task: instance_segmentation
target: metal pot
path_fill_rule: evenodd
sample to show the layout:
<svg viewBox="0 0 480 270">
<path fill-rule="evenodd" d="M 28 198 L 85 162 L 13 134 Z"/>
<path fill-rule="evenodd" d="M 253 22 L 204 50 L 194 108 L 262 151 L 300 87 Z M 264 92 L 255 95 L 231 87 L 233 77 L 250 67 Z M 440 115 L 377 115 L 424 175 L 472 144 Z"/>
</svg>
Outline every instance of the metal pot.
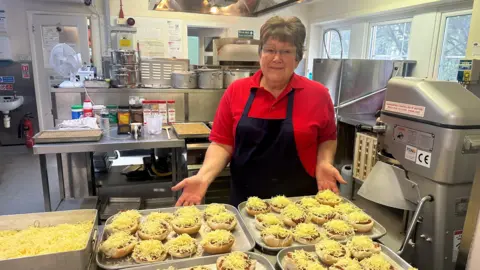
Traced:
<svg viewBox="0 0 480 270">
<path fill-rule="evenodd" d="M 137 59 L 137 55 L 136 51 L 132 50 L 116 50 L 111 52 L 112 60 L 112 64 L 115 65 L 134 65 L 138 64 Z"/>
<path fill-rule="evenodd" d="M 140 81 L 140 73 L 137 65 L 131 65 L 129 66 L 112 66 L 111 76 L 112 84 L 113 86 L 118 87 L 126 87 L 131 88 L 136 87 L 139 85 Z"/>
<path fill-rule="evenodd" d="M 223 89 L 223 73 L 221 70 L 217 69 L 209 69 L 203 68 L 205 69 L 200 69 L 196 70 L 198 74 L 198 87 L 202 89 Z"/>
<path fill-rule="evenodd" d="M 249 77 L 251 76 L 252 72 L 253 71 L 247 70 L 236 69 L 234 70 L 228 70 L 224 71 L 224 79 L 223 77 L 224 88 L 228 88 L 229 85 L 234 81 L 238 79 Z"/>
<path fill-rule="evenodd" d="M 171 78 L 171 84 L 173 88 L 186 89 L 193 89 L 198 88 L 197 78 L 197 74 L 194 72 L 188 71 L 186 72 L 173 72 Z"/>
</svg>

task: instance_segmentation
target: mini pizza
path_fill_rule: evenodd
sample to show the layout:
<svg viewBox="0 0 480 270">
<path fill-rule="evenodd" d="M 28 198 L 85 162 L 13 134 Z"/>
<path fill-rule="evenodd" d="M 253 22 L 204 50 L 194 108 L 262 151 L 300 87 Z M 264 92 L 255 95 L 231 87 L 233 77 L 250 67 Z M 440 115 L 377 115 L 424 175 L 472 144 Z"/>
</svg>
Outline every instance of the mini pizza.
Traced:
<svg viewBox="0 0 480 270">
<path fill-rule="evenodd" d="M 174 238 L 167 242 L 166 247 L 168 253 L 172 256 L 177 258 L 181 258 L 192 257 L 197 251 L 197 244 L 196 240 L 187 234 L 182 234 L 175 238 Z"/>
<path fill-rule="evenodd" d="M 154 221 L 163 220 L 168 222 L 169 223 L 173 220 L 174 216 L 172 213 L 158 212 L 152 212 L 146 216 L 146 221 Z"/>
<path fill-rule="evenodd" d="M 180 208 L 179 208 L 174 212 L 174 216 L 178 217 L 179 216 L 196 216 L 201 217 L 202 213 L 197 207 L 193 206 L 185 206 Z"/>
<path fill-rule="evenodd" d="M 354 229 L 350 224 L 345 221 L 341 220 L 332 220 L 323 224 L 322 226 L 325 230 L 326 233 L 329 238 L 334 240 L 341 241 L 347 240 L 355 234 Z"/>
<path fill-rule="evenodd" d="M 343 259 L 339 259 L 336 263 L 329 267 L 329 270 L 363 270 L 360 264 L 357 260 L 349 258 L 341 258 Z"/>
<path fill-rule="evenodd" d="M 295 202 L 295 204 L 306 210 L 307 210 L 313 207 L 317 207 L 321 205 L 320 204 L 315 198 L 309 197 L 304 197 L 298 201 Z"/>
<path fill-rule="evenodd" d="M 292 227 L 296 226 L 296 225 L 301 223 L 305 223 L 309 221 L 307 212 L 301 208 L 294 204 L 290 204 L 281 211 L 281 218 L 285 225 Z"/>
<path fill-rule="evenodd" d="M 157 240 L 145 240 L 145 241 L 138 242 L 133 251 L 132 256 L 135 262 L 140 263 L 153 262 L 164 261 L 167 255 L 167 251 L 161 241 Z"/>
<path fill-rule="evenodd" d="M 261 231 L 261 235 L 262 239 L 267 246 L 274 247 L 286 247 L 291 245 L 293 241 L 293 235 L 291 231 L 281 226 L 277 225 L 273 225 L 268 227 Z"/>
<path fill-rule="evenodd" d="M 288 205 L 292 203 L 292 201 L 285 196 L 281 195 L 279 195 L 271 198 L 270 203 L 271 209 L 275 212 L 280 213 L 282 209 L 283 209 Z"/>
<path fill-rule="evenodd" d="M 342 202 L 342 198 L 330 190 L 327 189 L 327 190 L 320 191 L 316 194 L 315 199 L 321 204 L 329 205 L 333 207 L 341 203 Z"/>
<path fill-rule="evenodd" d="M 203 238 L 201 242 L 203 248 L 207 253 L 214 254 L 226 253 L 231 251 L 231 249 L 235 242 L 235 238 L 231 232 L 226 230 L 215 230 L 206 234 Z"/>
<path fill-rule="evenodd" d="M 395 268 L 380 254 L 375 254 L 370 257 L 363 260 L 360 263 L 364 270 L 395 270 Z"/>
<path fill-rule="evenodd" d="M 218 270 L 236 270 L 240 269 L 245 270 L 255 270 L 256 266 L 256 261 L 252 259 L 246 254 L 245 253 L 236 251 L 237 252 L 232 252 L 229 254 L 225 256 L 219 257 L 216 262 L 216 266 Z"/>
<path fill-rule="evenodd" d="M 308 212 L 310 215 L 311 221 L 316 224 L 321 225 L 328 221 L 332 220 L 336 217 L 336 213 L 334 208 L 330 206 L 326 205 L 321 205 L 317 207 L 313 207 L 308 210 Z"/>
<path fill-rule="evenodd" d="M 270 211 L 270 207 L 268 203 L 261 199 L 257 197 L 249 197 L 247 201 L 246 206 L 246 210 L 249 215 L 254 216 L 260 214 L 267 213 Z"/>
<path fill-rule="evenodd" d="M 201 224 L 200 218 L 199 216 L 189 215 L 182 215 L 174 218 L 171 223 L 172 225 L 173 230 L 178 234 L 184 234 L 182 233 L 191 234 L 196 234 L 200 230 Z"/>
<path fill-rule="evenodd" d="M 211 270 L 211 268 L 204 266 L 198 266 L 194 267 L 188 269 L 190 270 Z"/>
<path fill-rule="evenodd" d="M 134 210 L 130 210 L 122 212 L 121 212 L 117 214 L 112 218 L 112 222 L 106 226 L 106 230 L 111 233 L 113 233 L 121 231 L 127 232 L 131 234 L 134 234 L 138 229 L 141 216 L 141 215 L 138 211 Z"/>
<path fill-rule="evenodd" d="M 350 256 L 349 250 L 345 246 L 334 240 L 326 239 L 321 241 L 315 245 L 315 251 L 319 258 L 321 262 L 329 266 L 336 263 L 339 260 L 343 258 L 349 258 Z"/>
<path fill-rule="evenodd" d="M 357 211 L 359 212 L 353 212 L 347 215 L 347 221 L 351 223 L 354 228 L 355 231 L 362 233 L 370 232 L 373 228 L 374 224 L 374 222 L 372 218 L 362 211 Z"/>
<path fill-rule="evenodd" d="M 337 217 L 341 219 L 346 219 L 346 216 L 351 213 L 361 211 L 361 209 L 351 203 L 345 202 L 346 203 L 341 203 L 335 206 L 334 208 L 337 214 Z"/>
<path fill-rule="evenodd" d="M 318 227 L 316 225 L 309 223 L 300 223 L 294 228 L 293 233 L 294 239 L 299 243 L 307 245 L 312 244 L 314 244 L 318 242 L 322 239 L 322 236 L 320 232 Z"/>
<path fill-rule="evenodd" d="M 172 229 L 169 223 L 165 220 L 156 220 L 152 219 L 148 220 L 148 219 L 141 223 L 139 229 L 137 233 L 140 239 L 144 240 L 148 240 L 152 239 L 161 241 L 165 239 L 171 231 Z"/>
<path fill-rule="evenodd" d="M 205 208 L 204 213 L 204 219 L 207 220 L 212 217 L 221 213 L 227 212 L 225 205 L 216 203 L 212 203 Z"/>
<path fill-rule="evenodd" d="M 104 253 L 107 258 L 111 258 L 115 259 L 122 258 L 126 256 L 132 252 L 134 248 L 138 241 L 137 238 L 126 232 L 121 231 L 114 233 L 107 238 L 101 245 L 100 250 Z"/>
<path fill-rule="evenodd" d="M 282 264 L 284 269 L 293 270 L 306 270 L 311 268 L 306 268 L 311 265 L 315 265 L 319 263 L 316 257 L 312 254 L 304 250 L 298 249 L 300 250 L 295 250 L 291 252 L 287 252 L 286 256 L 284 257 L 283 262 Z"/>
<path fill-rule="evenodd" d="M 275 214 L 271 213 L 266 213 L 268 214 L 260 214 L 255 216 L 255 227 L 260 231 L 261 231 L 270 226 L 275 225 L 283 225 L 283 223 Z"/>
<path fill-rule="evenodd" d="M 354 236 L 346 245 L 349 250 L 350 250 L 352 257 L 353 257 L 359 260 L 372 256 L 374 254 L 380 253 L 381 249 L 380 245 L 368 237 L 366 236 Z"/>
<path fill-rule="evenodd" d="M 206 222 L 209 227 L 214 230 L 222 229 L 231 231 L 235 228 L 237 224 L 237 220 L 234 214 L 230 212 L 223 212 L 221 213 L 220 213 L 210 217 Z"/>
</svg>

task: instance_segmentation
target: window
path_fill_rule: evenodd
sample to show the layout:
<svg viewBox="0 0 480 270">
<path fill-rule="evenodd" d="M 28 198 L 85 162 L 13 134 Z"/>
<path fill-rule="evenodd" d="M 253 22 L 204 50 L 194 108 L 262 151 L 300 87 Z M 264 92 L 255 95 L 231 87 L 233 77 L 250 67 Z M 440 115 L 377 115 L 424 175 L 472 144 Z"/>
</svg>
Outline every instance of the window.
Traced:
<svg viewBox="0 0 480 270">
<path fill-rule="evenodd" d="M 371 29 L 371 35 L 369 55 L 370 59 L 391 60 L 396 59 L 407 59 L 408 53 L 409 38 L 411 29 L 411 21 L 400 21 L 396 22 L 374 24 Z"/>
<path fill-rule="evenodd" d="M 340 58 L 341 54 L 340 55 L 341 50 L 340 41 L 338 35 L 335 31 L 330 31 L 326 34 L 325 39 L 325 43 L 328 50 L 328 54 L 330 58 Z M 349 47 L 350 43 L 350 36 L 351 30 L 340 30 L 341 38 L 342 36 L 343 54 L 343 59 L 348 58 Z M 324 57 L 328 57 L 325 51 L 325 46 L 323 49 L 323 53 Z"/>
<path fill-rule="evenodd" d="M 438 68 L 437 79 L 440 80 L 456 81 L 459 60 L 464 58 L 465 56 L 470 26 L 471 14 L 462 14 L 464 15 L 450 16 L 445 16 L 444 26 L 443 40 L 442 40 L 440 60 Z"/>
</svg>

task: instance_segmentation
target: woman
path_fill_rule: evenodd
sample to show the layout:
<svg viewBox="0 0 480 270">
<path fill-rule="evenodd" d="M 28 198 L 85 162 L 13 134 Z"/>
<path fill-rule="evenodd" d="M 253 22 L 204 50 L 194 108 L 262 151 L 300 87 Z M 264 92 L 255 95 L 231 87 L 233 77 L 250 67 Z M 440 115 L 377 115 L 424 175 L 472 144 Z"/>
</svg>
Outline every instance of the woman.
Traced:
<svg viewBox="0 0 480 270">
<path fill-rule="evenodd" d="M 346 183 L 332 164 L 336 149 L 336 130 L 333 106 L 328 90 L 322 85 L 293 73 L 303 56 L 303 46 L 306 34 L 305 27 L 297 17 L 283 18 L 277 16 L 269 19 L 262 27 L 259 50 L 261 68 L 254 76 L 236 81 L 229 86 L 219 104 L 210 138 L 212 142 L 207 151 L 203 165 L 198 174 L 182 181 L 171 189 L 175 191 L 183 190 L 182 194 L 177 202 L 177 206 L 198 204 L 204 196 L 209 185 L 230 161 L 231 177 L 231 204 L 236 205 L 251 196 L 266 198 L 276 195 L 297 196 L 314 194 L 319 190 L 330 189 L 338 193 L 337 182 Z"/>
</svg>

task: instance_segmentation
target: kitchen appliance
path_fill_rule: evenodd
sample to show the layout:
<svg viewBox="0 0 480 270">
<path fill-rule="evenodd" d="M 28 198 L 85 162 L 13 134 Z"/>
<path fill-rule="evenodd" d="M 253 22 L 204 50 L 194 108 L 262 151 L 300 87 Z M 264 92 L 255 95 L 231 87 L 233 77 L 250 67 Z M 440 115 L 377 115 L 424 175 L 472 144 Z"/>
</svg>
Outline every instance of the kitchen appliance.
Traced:
<svg viewBox="0 0 480 270">
<path fill-rule="evenodd" d="M 470 194 L 480 150 L 480 99 L 456 82 L 436 81 L 414 78 L 394 78 L 389 81 L 381 113 L 381 122 L 372 129 L 378 133 L 379 151 L 399 165 L 378 161 L 357 194 L 370 200 L 391 206 L 399 202 L 393 198 L 405 201 L 415 208 L 406 236 L 398 253 L 417 268 L 428 270 L 441 270 L 454 269 L 468 205 L 470 200 L 474 199 Z M 378 186 L 386 181 L 392 181 L 388 188 L 379 190 Z M 392 186 L 400 186 L 398 190 Z"/>
<path fill-rule="evenodd" d="M 111 52 L 111 56 L 112 62 L 116 65 L 138 65 L 137 52 L 133 50 L 115 50 Z"/>
<path fill-rule="evenodd" d="M 251 76 L 253 72 L 251 70 L 233 69 L 228 69 L 224 71 L 223 80 L 225 90 L 233 81 L 234 81 L 238 79 L 249 77 Z"/>
<path fill-rule="evenodd" d="M 9 101 L 19 99 L 19 97 L 23 97 L 23 104 L 17 108 L 9 112 L 10 128 L 6 128 L 2 122 L 0 125 L 0 146 L 15 145 L 21 145 L 25 144 L 25 138 L 18 138 L 18 131 L 17 127 L 21 122 L 22 124 L 24 115 L 31 113 L 34 134 L 39 131 L 38 120 L 33 75 L 31 62 L 14 62 L 10 63 L 3 63 L 0 67 L 0 77 L 4 80 L 0 84 L 0 103 L 7 98 Z"/>
<path fill-rule="evenodd" d="M 137 87 L 140 83 L 140 73 L 139 69 L 137 65 L 113 65 L 111 71 L 111 82 L 114 87 L 125 88 L 133 88 Z"/>
<path fill-rule="evenodd" d="M 196 71 L 198 74 L 198 87 L 202 89 L 223 89 L 224 85 L 223 78 L 223 74 L 222 70 L 218 69 L 213 69 L 203 68 L 201 69 L 197 69 Z"/>
<path fill-rule="evenodd" d="M 183 72 L 188 71 L 189 63 L 189 59 L 174 59 L 166 58 L 144 59 L 142 58 L 140 65 L 141 81 L 143 86 L 146 87 L 167 88 L 171 87 L 172 82 L 171 81 L 172 76 L 170 75 L 174 72 Z"/>
<path fill-rule="evenodd" d="M 64 43 L 59 44 L 55 45 L 51 51 L 49 61 L 50 66 L 59 74 L 65 78 L 69 76 L 69 81 L 64 81 L 58 86 L 61 88 L 70 88 L 83 87 L 83 81 L 77 82 L 76 76 L 82 66 L 82 61 L 80 53 L 76 53 L 74 49 L 70 46 Z M 84 72 L 83 80 L 85 79 L 85 74 Z"/>
<path fill-rule="evenodd" d="M 231 66 L 239 68 L 244 67 L 249 68 L 254 68 L 259 67 L 259 50 L 260 41 L 252 39 L 232 38 L 222 38 L 213 40 L 213 65 Z"/>
<path fill-rule="evenodd" d="M 186 89 L 194 89 L 198 87 L 197 77 L 197 73 L 190 71 L 174 71 L 176 72 L 172 72 L 172 80 L 171 78 L 172 86 L 173 88 Z"/>
</svg>

